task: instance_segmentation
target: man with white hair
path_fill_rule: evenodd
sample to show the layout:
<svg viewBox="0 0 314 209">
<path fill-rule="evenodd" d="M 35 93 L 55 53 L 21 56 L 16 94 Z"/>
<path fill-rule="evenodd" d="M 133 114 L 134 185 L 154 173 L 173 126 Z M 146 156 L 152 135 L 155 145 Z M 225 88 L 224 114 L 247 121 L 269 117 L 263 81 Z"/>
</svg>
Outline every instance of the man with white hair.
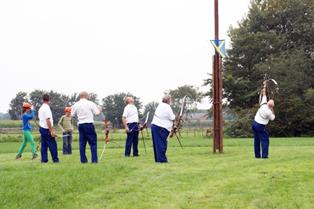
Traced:
<svg viewBox="0 0 314 209">
<path fill-rule="evenodd" d="M 260 158 L 262 157 L 264 159 L 268 158 L 269 142 L 269 135 L 266 129 L 266 126 L 269 122 L 269 120 L 273 121 L 275 119 L 274 106 L 274 100 L 270 99 L 267 103 L 266 88 L 266 84 L 264 81 L 264 85 L 263 88 L 261 92 L 262 96 L 262 101 L 261 99 L 260 107 L 256 113 L 252 128 L 253 128 L 254 134 L 254 146 L 255 158 Z M 262 150 L 262 156 L 261 153 L 261 148 Z"/>
<path fill-rule="evenodd" d="M 138 110 L 134 104 L 134 99 L 131 97 L 126 97 L 125 101 L 127 104 L 124 109 L 122 117 L 122 121 L 126 131 L 127 135 L 125 147 L 125 157 L 129 157 L 131 152 L 131 148 L 133 145 L 133 157 L 139 156 L 138 151 L 138 144 L 139 126 L 138 122 L 139 122 Z"/>
<path fill-rule="evenodd" d="M 165 95 L 162 100 L 162 104 L 161 102 L 156 109 L 152 122 L 151 128 L 153 144 L 154 152 L 155 162 L 160 163 L 167 163 L 168 161 L 166 156 L 167 146 L 167 139 L 171 130 L 173 125 L 173 121 L 175 120 L 175 116 L 170 106 L 171 101 L 171 97 L 169 95 Z"/>
<path fill-rule="evenodd" d="M 81 163 L 87 163 L 88 161 L 86 155 L 86 147 L 87 141 L 90 147 L 91 153 L 92 163 L 98 163 L 97 148 L 97 136 L 94 125 L 94 115 L 99 115 L 104 123 L 106 130 L 108 130 L 108 124 L 103 114 L 94 102 L 88 100 L 90 95 L 84 91 L 79 94 L 80 100 L 73 105 L 71 115 L 73 116 L 77 115 L 78 122 L 79 138 L 79 143 L 80 157 Z"/>
</svg>

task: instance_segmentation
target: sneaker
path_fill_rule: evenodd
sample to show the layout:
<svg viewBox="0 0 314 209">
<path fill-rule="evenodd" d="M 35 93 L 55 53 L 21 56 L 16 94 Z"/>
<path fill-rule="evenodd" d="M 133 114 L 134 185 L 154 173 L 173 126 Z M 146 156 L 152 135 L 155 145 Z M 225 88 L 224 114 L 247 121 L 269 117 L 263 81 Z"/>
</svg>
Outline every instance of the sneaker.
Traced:
<svg viewBox="0 0 314 209">
<path fill-rule="evenodd" d="M 36 154 L 34 154 L 32 158 L 32 160 L 34 160 L 39 156 Z"/>
<path fill-rule="evenodd" d="M 22 159 L 21 158 L 22 156 L 18 154 L 16 156 L 16 160 Z"/>
</svg>

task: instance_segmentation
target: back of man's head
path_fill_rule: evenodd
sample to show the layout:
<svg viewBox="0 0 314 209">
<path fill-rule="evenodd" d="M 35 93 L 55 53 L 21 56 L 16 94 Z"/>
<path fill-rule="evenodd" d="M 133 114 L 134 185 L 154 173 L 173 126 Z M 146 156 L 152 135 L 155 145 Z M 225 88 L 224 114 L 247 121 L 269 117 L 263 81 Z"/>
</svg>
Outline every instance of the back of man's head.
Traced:
<svg viewBox="0 0 314 209">
<path fill-rule="evenodd" d="M 133 97 L 127 96 L 129 97 L 125 97 L 127 98 L 125 99 L 127 104 L 134 104 L 134 100 Z"/>
<path fill-rule="evenodd" d="M 170 104 L 171 100 L 171 96 L 170 95 L 166 95 L 162 98 L 162 102 L 165 103 Z"/>
<path fill-rule="evenodd" d="M 49 102 L 50 98 L 48 94 L 44 94 L 42 98 L 43 100 L 43 102 Z"/>
<path fill-rule="evenodd" d="M 81 91 L 79 95 L 80 99 L 88 99 L 89 95 L 86 91 L 82 91 L 82 93 Z"/>
</svg>

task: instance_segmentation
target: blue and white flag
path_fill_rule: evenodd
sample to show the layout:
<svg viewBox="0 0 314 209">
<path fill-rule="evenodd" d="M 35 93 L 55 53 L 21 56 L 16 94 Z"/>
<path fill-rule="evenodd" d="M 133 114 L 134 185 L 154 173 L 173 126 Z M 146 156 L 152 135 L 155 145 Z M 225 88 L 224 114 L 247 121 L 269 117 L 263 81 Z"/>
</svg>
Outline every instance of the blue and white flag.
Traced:
<svg viewBox="0 0 314 209">
<path fill-rule="evenodd" d="M 225 41 L 226 40 L 211 40 L 211 42 L 214 47 L 217 53 L 218 52 L 222 58 L 225 58 L 226 56 Z"/>
</svg>

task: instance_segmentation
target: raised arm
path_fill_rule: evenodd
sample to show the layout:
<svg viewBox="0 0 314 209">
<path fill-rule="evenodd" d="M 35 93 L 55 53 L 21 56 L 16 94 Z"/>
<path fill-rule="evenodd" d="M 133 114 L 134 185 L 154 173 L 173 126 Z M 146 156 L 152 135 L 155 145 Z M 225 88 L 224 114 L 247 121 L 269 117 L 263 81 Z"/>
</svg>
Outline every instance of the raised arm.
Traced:
<svg viewBox="0 0 314 209">
<path fill-rule="evenodd" d="M 267 103 L 267 99 L 266 92 L 267 94 L 266 89 L 266 81 L 264 81 L 263 84 L 263 88 L 261 90 L 260 96 L 261 95 L 260 105 Z"/>
</svg>

